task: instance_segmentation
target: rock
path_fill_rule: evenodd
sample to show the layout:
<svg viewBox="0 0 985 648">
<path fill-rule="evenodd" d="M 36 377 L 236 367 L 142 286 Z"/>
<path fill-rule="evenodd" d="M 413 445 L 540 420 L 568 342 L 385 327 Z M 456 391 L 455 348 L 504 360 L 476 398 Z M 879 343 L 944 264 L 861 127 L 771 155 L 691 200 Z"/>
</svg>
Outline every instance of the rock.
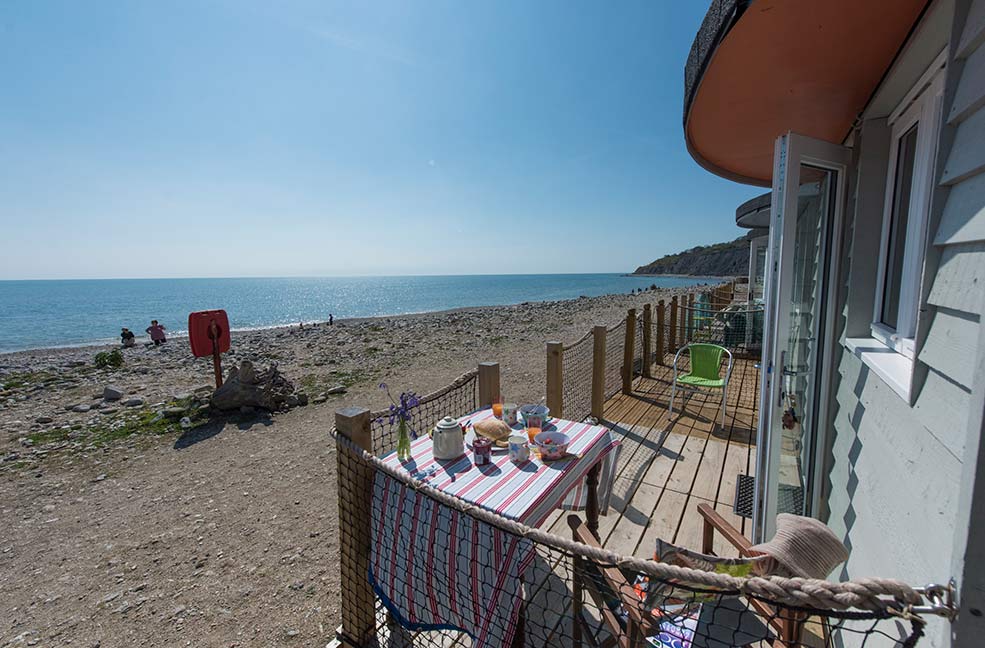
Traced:
<svg viewBox="0 0 985 648">
<path fill-rule="evenodd" d="M 319 404 L 323 403 L 327 401 L 327 395 L 324 393 L 320 393 L 314 397 L 311 402 L 314 404 Z"/>
<path fill-rule="evenodd" d="M 112 385 L 108 385 L 103 388 L 102 399 L 109 401 L 116 401 L 122 399 L 125 392 L 119 387 Z"/>
<path fill-rule="evenodd" d="M 144 405 L 144 399 L 137 397 L 132 397 L 123 402 L 123 405 L 127 407 L 138 407 Z"/>
<path fill-rule="evenodd" d="M 299 400 L 295 394 L 291 394 L 287 396 L 284 402 L 288 407 L 295 407 L 299 405 Z"/>
<path fill-rule="evenodd" d="M 100 414 L 109 415 L 115 413 L 120 410 L 118 407 L 104 407 L 99 410 Z"/>
<path fill-rule="evenodd" d="M 79 413 L 84 413 L 90 411 L 91 407 L 85 404 L 80 404 L 74 406 L 71 411 Z"/>
<path fill-rule="evenodd" d="M 52 423 L 54 419 L 52 417 L 46 416 L 40 416 L 35 419 L 35 422 L 41 424 L 48 424 Z"/>
<path fill-rule="evenodd" d="M 328 395 L 344 394 L 347 391 L 345 387 L 341 385 L 336 385 L 326 390 L 325 394 Z"/>
<path fill-rule="evenodd" d="M 173 396 L 174 400 L 179 401 L 190 400 L 194 398 L 194 394 L 190 392 L 184 392 L 178 393 Z"/>
<path fill-rule="evenodd" d="M 245 406 L 274 411 L 282 408 L 288 397 L 294 393 L 294 386 L 280 373 L 275 364 L 259 374 L 254 368 L 251 362 L 244 360 L 238 368 L 234 367 L 230 372 L 222 387 L 218 388 L 212 395 L 211 404 L 216 408 L 223 411 L 238 410 Z"/>
<path fill-rule="evenodd" d="M 174 420 L 182 418 L 186 413 L 186 409 L 182 407 L 168 407 L 163 410 L 163 415 L 167 418 Z"/>
<path fill-rule="evenodd" d="M 182 429 L 188 429 L 192 427 L 192 422 L 190 418 L 186 416 L 181 418 L 179 422 Z"/>
<path fill-rule="evenodd" d="M 257 377 L 255 369 L 252 362 L 245 360 L 240 364 L 238 375 L 239 381 L 245 384 L 257 384 Z"/>
<path fill-rule="evenodd" d="M 107 476 L 106 473 L 101 473 L 95 477 L 94 481 L 99 482 L 105 480 Z"/>
<path fill-rule="evenodd" d="M 309 400 L 307 394 L 303 392 L 297 392 L 296 395 L 298 402 L 300 406 L 304 406 L 308 405 Z"/>
</svg>

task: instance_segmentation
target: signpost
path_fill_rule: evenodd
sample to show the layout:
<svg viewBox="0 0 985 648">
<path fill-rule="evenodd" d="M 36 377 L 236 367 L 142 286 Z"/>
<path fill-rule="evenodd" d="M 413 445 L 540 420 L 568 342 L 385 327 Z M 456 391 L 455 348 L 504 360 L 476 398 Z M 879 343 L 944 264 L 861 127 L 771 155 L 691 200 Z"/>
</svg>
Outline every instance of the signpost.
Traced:
<svg viewBox="0 0 985 648">
<path fill-rule="evenodd" d="M 227 313 L 222 309 L 189 313 L 188 323 L 189 339 L 193 353 L 197 358 L 212 355 L 217 389 L 222 386 L 221 354 L 229 350 L 230 346 L 230 335 Z"/>
</svg>

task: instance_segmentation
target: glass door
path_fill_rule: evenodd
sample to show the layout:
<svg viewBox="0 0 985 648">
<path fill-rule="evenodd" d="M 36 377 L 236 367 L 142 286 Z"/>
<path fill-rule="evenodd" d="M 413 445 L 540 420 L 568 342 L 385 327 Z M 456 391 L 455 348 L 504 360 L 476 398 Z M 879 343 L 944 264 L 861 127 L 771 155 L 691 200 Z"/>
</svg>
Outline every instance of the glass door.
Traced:
<svg viewBox="0 0 985 648">
<path fill-rule="evenodd" d="M 840 219 L 849 149 L 789 132 L 776 141 L 765 294 L 767 314 L 757 450 L 756 496 L 754 511 L 754 540 L 771 538 L 777 513 L 818 514 L 821 461 L 827 427 L 828 378 L 832 368 L 833 288 L 837 274 L 836 243 L 840 235 Z"/>
</svg>

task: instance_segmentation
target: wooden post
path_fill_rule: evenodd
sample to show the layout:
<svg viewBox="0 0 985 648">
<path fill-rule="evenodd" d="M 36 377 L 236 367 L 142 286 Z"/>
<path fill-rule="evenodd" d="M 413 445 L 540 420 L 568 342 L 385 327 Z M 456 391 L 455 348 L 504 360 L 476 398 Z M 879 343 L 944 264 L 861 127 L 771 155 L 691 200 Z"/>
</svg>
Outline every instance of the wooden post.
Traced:
<svg viewBox="0 0 985 648">
<path fill-rule="evenodd" d="M 693 309 L 695 300 L 693 293 L 688 293 L 687 298 L 687 341 L 692 343 L 693 339 L 694 313 Z"/>
<path fill-rule="evenodd" d="M 675 294 L 672 298 L 670 306 L 670 317 L 668 353 L 672 354 L 676 352 L 676 343 L 677 337 L 676 333 L 678 314 L 678 298 Z"/>
<path fill-rule="evenodd" d="M 591 408 L 591 415 L 598 421 L 603 421 L 605 392 L 605 365 L 607 328 L 603 325 L 598 325 L 593 328 L 593 356 L 592 379 Z"/>
<path fill-rule="evenodd" d="M 682 347 L 686 346 L 690 341 L 687 337 L 687 307 L 686 309 L 687 301 L 686 295 L 682 297 L 682 306 L 679 312 L 679 322 L 678 326 L 679 334 L 679 346 Z"/>
<path fill-rule="evenodd" d="M 479 403 L 479 407 L 487 407 L 501 398 L 500 383 L 500 367 L 498 363 L 494 362 L 483 362 L 478 365 L 478 381 Z"/>
<path fill-rule="evenodd" d="M 563 414 L 563 343 L 555 341 L 547 342 L 547 384 L 546 403 L 552 415 L 561 418 Z"/>
<path fill-rule="evenodd" d="M 664 300 L 659 300 L 657 308 L 657 319 L 656 358 L 656 363 L 663 365 L 664 361 L 665 323 L 665 305 Z"/>
<path fill-rule="evenodd" d="M 627 313 L 625 328 L 624 347 L 624 355 L 622 369 L 622 392 L 629 395 L 632 391 L 632 383 L 634 376 L 634 365 L 636 328 L 636 309 L 629 309 Z"/>
<path fill-rule="evenodd" d="M 341 617 L 340 638 L 348 645 L 366 646 L 374 640 L 376 627 L 375 610 L 375 595 L 367 579 L 370 564 L 371 518 L 374 472 L 370 464 L 352 455 L 347 449 L 340 447 L 337 451 L 337 484 L 340 537 Z M 335 411 L 335 426 L 339 434 L 350 440 L 367 452 L 372 452 L 372 439 L 370 425 L 370 411 L 364 408 L 350 407 Z"/>
<path fill-rule="evenodd" d="M 643 333 L 642 340 L 643 348 L 641 353 L 643 365 L 642 369 L 644 378 L 652 378 L 651 366 L 652 354 L 652 308 L 650 304 L 645 304 L 643 311 Z"/>
</svg>

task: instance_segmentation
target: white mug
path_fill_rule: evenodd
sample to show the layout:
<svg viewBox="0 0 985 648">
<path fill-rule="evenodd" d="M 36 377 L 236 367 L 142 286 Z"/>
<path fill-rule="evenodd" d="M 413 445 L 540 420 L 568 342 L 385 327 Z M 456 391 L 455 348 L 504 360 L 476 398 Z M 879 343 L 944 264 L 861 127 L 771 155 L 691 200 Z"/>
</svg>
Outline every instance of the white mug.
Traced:
<svg viewBox="0 0 985 648">
<path fill-rule="evenodd" d="M 524 435 L 511 435 L 509 439 L 509 456 L 511 461 L 517 463 L 526 462 L 529 458 L 530 452 L 527 443 L 527 437 Z"/>
</svg>

